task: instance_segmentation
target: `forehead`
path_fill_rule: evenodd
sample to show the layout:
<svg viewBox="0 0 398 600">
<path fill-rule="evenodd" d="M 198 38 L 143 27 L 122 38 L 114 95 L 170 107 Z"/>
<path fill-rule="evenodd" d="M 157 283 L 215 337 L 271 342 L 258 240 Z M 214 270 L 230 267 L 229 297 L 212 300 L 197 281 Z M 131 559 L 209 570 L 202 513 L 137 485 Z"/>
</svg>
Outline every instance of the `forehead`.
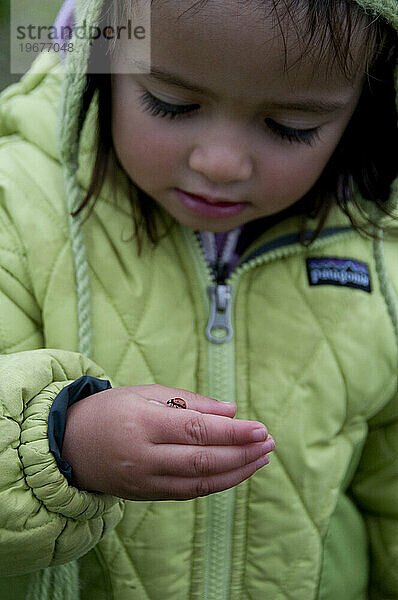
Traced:
<svg viewBox="0 0 398 600">
<path fill-rule="evenodd" d="M 362 75 L 360 56 L 360 41 L 357 34 L 352 41 L 352 53 L 358 57 L 357 71 L 349 83 L 336 61 L 328 36 L 311 45 L 308 40 L 308 26 L 304 2 L 298 2 L 295 12 L 285 10 L 278 10 L 275 0 L 249 0 L 242 2 L 227 0 L 152 0 L 152 30 L 151 34 L 152 62 L 195 80 L 199 84 L 207 81 L 207 85 L 229 87 L 231 95 L 239 95 L 239 91 L 244 89 L 246 98 L 251 89 L 254 93 L 261 82 L 272 86 L 277 83 L 292 89 L 313 87 L 323 89 L 352 86 Z"/>
</svg>

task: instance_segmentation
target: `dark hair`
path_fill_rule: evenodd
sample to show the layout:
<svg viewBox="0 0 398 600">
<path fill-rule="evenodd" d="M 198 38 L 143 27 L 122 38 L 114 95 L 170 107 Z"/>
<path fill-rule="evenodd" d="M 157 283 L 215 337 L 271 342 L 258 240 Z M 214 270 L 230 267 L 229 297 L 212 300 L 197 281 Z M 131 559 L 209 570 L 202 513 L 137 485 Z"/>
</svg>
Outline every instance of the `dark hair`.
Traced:
<svg viewBox="0 0 398 600">
<path fill-rule="evenodd" d="M 318 180 L 310 191 L 292 207 L 279 214 L 299 214 L 303 215 L 302 234 L 302 243 L 312 243 L 321 232 L 332 206 L 337 204 L 349 218 L 354 228 L 365 234 L 372 235 L 369 225 L 373 223 L 356 202 L 353 190 L 356 185 L 362 197 L 374 203 L 386 214 L 390 214 L 387 206 L 392 182 L 398 175 L 397 155 L 398 147 L 398 134 L 394 70 L 398 57 L 397 32 L 380 17 L 376 18 L 351 0 L 305 0 L 306 10 L 303 11 L 303 0 L 272 0 L 277 23 L 283 37 L 286 18 L 297 28 L 296 14 L 300 14 L 305 28 L 305 45 L 301 50 L 301 57 L 311 52 L 312 47 L 319 48 L 319 60 L 331 54 L 330 69 L 336 63 L 347 79 L 352 78 L 359 59 L 352 54 L 352 41 L 356 36 L 361 42 L 361 59 L 366 78 L 359 104 L 335 151 Z M 90 185 L 80 207 L 75 214 L 88 206 L 92 208 L 101 191 L 107 173 L 115 173 L 120 166 L 114 151 L 110 124 L 112 112 L 111 76 L 107 74 L 87 75 L 87 84 L 83 102 L 83 112 L 87 110 L 97 91 L 99 108 L 97 150 Z M 146 239 L 154 245 L 161 239 L 155 220 L 156 202 L 131 182 L 130 194 L 134 232 L 140 253 L 142 245 L 142 233 L 146 233 Z M 308 217 L 319 219 L 316 230 L 310 240 L 304 238 L 305 222 Z M 107 9 L 116 0 L 108 0 Z M 300 13 L 293 13 L 293 9 L 301 9 Z M 268 221 L 274 223 L 275 216 Z"/>
</svg>

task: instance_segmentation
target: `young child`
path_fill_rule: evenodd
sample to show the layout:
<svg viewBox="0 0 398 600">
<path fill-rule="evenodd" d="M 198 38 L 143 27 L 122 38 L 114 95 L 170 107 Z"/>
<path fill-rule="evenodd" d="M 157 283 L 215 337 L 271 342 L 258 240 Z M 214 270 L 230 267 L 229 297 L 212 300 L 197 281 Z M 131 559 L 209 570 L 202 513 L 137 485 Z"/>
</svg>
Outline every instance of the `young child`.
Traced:
<svg viewBox="0 0 398 600">
<path fill-rule="evenodd" d="M 0 600 L 228 600 L 391 600 L 398 597 L 398 418 L 397 365 L 398 320 L 394 290 L 398 284 L 398 248 L 393 236 L 383 243 L 383 230 L 396 228 L 393 212 L 397 199 L 397 120 L 394 81 L 397 52 L 398 13 L 396 0 L 251 0 L 247 2 L 166 0 L 151 3 L 151 62 L 141 73 L 127 43 L 108 52 L 76 34 L 64 59 L 53 53 L 43 54 L 24 78 L 1 95 L 0 108 Z M 132 15 L 128 2 L 68 1 L 57 23 L 73 26 L 106 24 Z M 95 60 L 114 69 L 112 75 L 92 73 Z M 131 66 L 132 75 L 117 71 L 120 56 Z"/>
</svg>

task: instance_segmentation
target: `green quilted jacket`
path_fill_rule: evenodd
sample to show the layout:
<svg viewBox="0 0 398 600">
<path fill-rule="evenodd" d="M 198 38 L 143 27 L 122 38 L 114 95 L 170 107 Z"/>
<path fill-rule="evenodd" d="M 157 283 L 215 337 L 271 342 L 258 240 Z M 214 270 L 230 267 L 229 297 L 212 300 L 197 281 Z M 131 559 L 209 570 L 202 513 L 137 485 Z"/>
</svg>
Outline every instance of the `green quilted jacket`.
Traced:
<svg viewBox="0 0 398 600">
<path fill-rule="evenodd" d="M 45 56 L 47 76 L 33 71 L 3 94 L 0 108 L 0 600 L 24 600 L 32 590 L 35 572 L 78 561 L 81 600 L 389 600 L 398 599 L 398 415 L 396 334 L 376 268 L 372 241 L 361 238 L 337 210 L 332 213 L 322 236 L 308 249 L 298 243 L 299 219 L 294 216 L 266 231 L 248 247 L 230 278 L 232 340 L 222 344 L 213 343 L 205 336 L 211 308 L 207 287 L 214 285 L 195 233 L 177 224 L 152 252 L 146 248 L 139 259 L 133 239 L 127 180 L 120 172 L 117 195 L 111 195 L 106 184 L 91 216 L 82 225 L 88 261 L 91 296 L 92 358 L 78 354 L 78 307 L 67 213 L 64 208 L 63 181 L 55 134 L 62 68 L 51 55 Z M 48 449 L 47 420 L 52 401 L 63 387 L 85 374 L 110 379 L 114 386 L 158 384 L 192 390 L 218 399 L 237 401 L 239 418 L 264 420 L 278 443 L 269 466 L 232 490 L 187 502 L 131 502 L 70 487 Z M 330 258 L 361 262 L 369 268 L 371 292 L 360 286 L 309 285 L 308 259 Z M 78 178 L 83 189 L 88 186 L 93 110 L 84 127 Z M 398 241 L 384 243 L 386 270 L 394 288 L 398 289 Z M 157 218 L 167 225 L 169 217 L 161 211 Z"/>
</svg>

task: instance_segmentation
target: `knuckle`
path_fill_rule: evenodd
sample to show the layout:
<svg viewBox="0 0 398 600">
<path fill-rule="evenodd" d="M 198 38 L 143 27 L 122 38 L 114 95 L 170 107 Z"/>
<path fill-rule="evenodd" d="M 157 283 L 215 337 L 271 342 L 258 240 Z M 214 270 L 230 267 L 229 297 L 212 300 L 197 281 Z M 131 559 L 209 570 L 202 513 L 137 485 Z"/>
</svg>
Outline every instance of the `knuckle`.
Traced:
<svg viewBox="0 0 398 600">
<path fill-rule="evenodd" d="M 199 413 L 194 415 L 190 416 L 185 425 L 185 432 L 187 436 L 189 441 L 195 444 L 200 445 L 206 445 L 208 436 L 207 435 L 206 426 L 203 418 Z"/>
<path fill-rule="evenodd" d="M 195 454 L 193 458 L 193 470 L 195 475 L 205 475 L 209 474 L 213 466 L 213 462 L 208 453 L 203 451 L 200 451 Z"/>
<path fill-rule="evenodd" d="M 209 482 L 203 479 L 199 479 L 196 483 L 194 489 L 194 493 L 195 497 L 199 497 L 206 496 L 213 492 L 212 486 L 209 483 Z"/>
<path fill-rule="evenodd" d="M 243 447 L 241 452 L 240 463 L 241 466 L 246 465 L 254 460 L 258 452 L 256 448 Z"/>
<path fill-rule="evenodd" d="M 225 436 L 228 443 L 228 444 L 233 446 L 239 444 L 239 435 L 236 429 L 235 422 L 231 422 L 227 428 L 226 427 Z"/>
</svg>

